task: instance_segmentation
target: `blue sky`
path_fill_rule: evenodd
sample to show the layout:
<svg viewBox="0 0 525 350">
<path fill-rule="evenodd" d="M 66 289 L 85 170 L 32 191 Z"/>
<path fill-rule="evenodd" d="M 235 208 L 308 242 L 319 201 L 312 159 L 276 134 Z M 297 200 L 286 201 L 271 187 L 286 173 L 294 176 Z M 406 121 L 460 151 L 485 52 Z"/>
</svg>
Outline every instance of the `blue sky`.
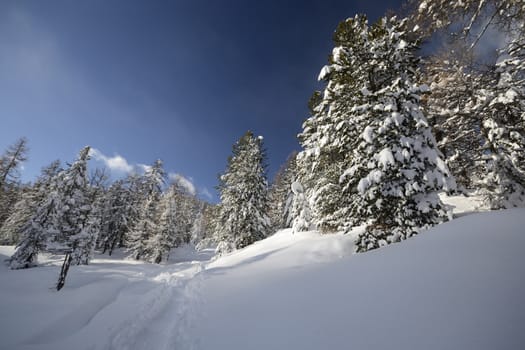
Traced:
<svg viewBox="0 0 525 350">
<path fill-rule="evenodd" d="M 34 1 L 1 1 L 0 9 L 0 151 L 23 135 L 29 139 L 29 161 L 24 165 L 23 180 L 30 181 L 39 173 L 41 167 L 56 159 L 72 161 L 83 146 L 90 145 L 97 149 L 94 165 L 106 164 L 117 175 L 136 170 L 160 157 L 172 178 L 184 182 L 203 198 L 216 200 L 217 174 L 223 171 L 233 143 L 247 130 L 264 136 L 271 177 L 292 151 L 299 149 L 296 136 L 304 119 L 308 117 L 307 102 L 313 91 L 321 87 L 316 79 L 332 48 L 331 35 L 338 22 L 357 13 L 365 13 L 374 21 L 389 8 L 398 9 L 401 1 L 134 1 Z"/>
</svg>

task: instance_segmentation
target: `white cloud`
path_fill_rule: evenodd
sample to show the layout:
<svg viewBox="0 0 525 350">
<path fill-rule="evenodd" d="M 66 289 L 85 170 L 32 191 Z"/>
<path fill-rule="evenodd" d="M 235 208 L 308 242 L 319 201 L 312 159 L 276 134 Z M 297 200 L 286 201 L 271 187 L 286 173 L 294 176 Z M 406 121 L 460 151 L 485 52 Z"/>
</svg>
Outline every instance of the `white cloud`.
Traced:
<svg viewBox="0 0 525 350">
<path fill-rule="evenodd" d="M 196 194 L 196 190 L 195 186 L 191 180 L 191 179 L 187 178 L 180 174 L 176 173 L 168 173 L 168 178 L 175 183 L 176 183 L 185 189 L 191 194 L 194 195 Z"/>
<path fill-rule="evenodd" d="M 133 171 L 134 167 L 128 163 L 128 161 L 123 157 L 117 154 L 113 157 L 109 157 L 105 155 L 96 148 L 91 148 L 90 152 L 90 156 L 95 160 L 103 162 L 110 170 L 118 172 L 129 173 Z"/>
<path fill-rule="evenodd" d="M 145 173 L 151 170 L 152 168 L 152 166 L 144 164 L 139 163 L 138 165 L 137 163 L 135 167 L 141 170 L 141 172 Z"/>
<path fill-rule="evenodd" d="M 204 188 L 201 189 L 200 194 L 207 198 L 208 200 L 212 200 L 213 199 L 213 195 L 212 194 L 208 189 L 204 187 Z"/>
</svg>

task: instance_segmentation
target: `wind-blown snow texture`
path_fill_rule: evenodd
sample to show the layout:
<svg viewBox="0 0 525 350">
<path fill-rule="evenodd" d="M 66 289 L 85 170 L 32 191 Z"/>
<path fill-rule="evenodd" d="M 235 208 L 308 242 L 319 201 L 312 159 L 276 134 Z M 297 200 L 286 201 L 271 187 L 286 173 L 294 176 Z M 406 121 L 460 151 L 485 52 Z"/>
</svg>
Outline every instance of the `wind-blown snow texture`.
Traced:
<svg viewBox="0 0 525 350">
<path fill-rule="evenodd" d="M 94 259 L 92 265 L 73 267 L 65 288 L 60 293 L 51 290 L 58 271 L 58 260 L 46 256 L 42 267 L 15 271 L 0 266 L 0 348 L 6 349 L 349 349 L 520 349 L 525 343 L 525 257 L 524 208 L 467 215 L 436 227 L 404 242 L 363 254 L 352 255 L 353 241 L 359 229 L 348 235 L 319 235 L 314 232 L 292 233 L 290 229 L 281 231 L 271 237 L 236 252 L 208 262 L 210 255 L 184 255 L 180 249 L 170 255 L 182 261 L 159 266 L 118 259 Z M 12 253 L 12 247 L 0 247 L 1 259 Z"/>
</svg>

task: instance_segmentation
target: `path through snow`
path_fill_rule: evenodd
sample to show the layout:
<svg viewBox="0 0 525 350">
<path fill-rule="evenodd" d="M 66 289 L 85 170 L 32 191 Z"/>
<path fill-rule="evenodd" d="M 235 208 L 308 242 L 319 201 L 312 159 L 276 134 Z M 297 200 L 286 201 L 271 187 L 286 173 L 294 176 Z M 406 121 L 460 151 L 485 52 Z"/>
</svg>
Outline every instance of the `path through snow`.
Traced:
<svg viewBox="0 0 525 350">
<path fill-rule="evenodd" d="M 94 350 L 193 349 L 193 341 L 186 336 L 198 309 L 200 284 L 202 279 L 198 277 L 206 260 L 181 262 L 162 266 L 139 263 L 125 260 L 95 259 L 90 266 L 73 267 L 65 288 L 61 292 L 50 291 L 51 282 L 56 278 L 58 265 L 52 261 L 41 267 L 25 270 L 13 271 L 0 267 L 0 286 L 11 286 L 11 288 L 0 288 L 0 329 L 2 333 L 0 344 L 2 349 L 90 349 Z M 0 247 L 0 254 L 9 256 L 9 247 Z M 209 255 L 200 258 L 206 259 Z"/>
</svg>

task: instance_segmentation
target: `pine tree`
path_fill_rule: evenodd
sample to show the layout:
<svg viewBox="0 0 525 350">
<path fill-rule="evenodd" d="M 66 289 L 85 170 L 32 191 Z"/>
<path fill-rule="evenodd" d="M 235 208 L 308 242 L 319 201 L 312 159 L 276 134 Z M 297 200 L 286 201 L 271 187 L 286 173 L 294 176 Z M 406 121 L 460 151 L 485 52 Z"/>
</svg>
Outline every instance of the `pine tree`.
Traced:
<svg viewBox="0 0 525 350">
<path fill-rule="evenodd" d="M 340 23 L 335 31 L 333 39 L 336 46 L 329 59 L 329 64 L 320 71 L 319 80 L 326 81 L 326 86 L 323 92 L 316 92 L 312 97 L 309 104 L 311 115 L 303 124 L 303 131 L 299 136 L 303 150 L 299 154 L 297 158 L 299 170 L 299 181 L 305 192 L 305 197 L 311 205 L 311 213 L 314 226 L 322 231 L 329 232 L 338 230 L 344 227 L 349 215 L 340 209 L 349 207 L 349 198 L 342 195 L 343 189 L 339 180 L 348 163 L 347 155 L 351 149 L 349 145 L 362 133 L 347 119 L 352 109 L 361 103 L 361 96 L 359 82 L 355 78 L 369 73 L 363 71 L 361 63 L 372 59 L 371 53 L 366 51 L 365 46 L 368 40 L 367 34 L 368 26 L 366 16 L 357 16 Z"/>
<path fill-rule="evenodd" d="M 207 234 L 206 229 L 206 224 L 205 209 L 206 205 L 203 201 L 199 206 L 196 217 L 192 226 L 190 233 L 190 243 L 195 247 L 199 245 L 199 243 L 206 239 Z"/>
<path fill-rule="evenodd" d="M 197 198 L 183 187 L 174 182 L 171 186 L 174 201 L 176 202 L 175 211 L 176 220 L 177 224 L 175 228 L 175 239 L 174 241 L 175 247 L 190 243 L 191 239 L 191 233 L 192 227 L 196 218 L 199 205 Z"/>
<path fill-rule="evenodd" d="M 87 238 L 79 235 L 83 230 L 87 221 L 91 209 L 87 173 L 87 163 L 89 159 L 89 153 L 90 147 L 88 146 L 81 150 L 76 161 L 67 169 L 61 172 L 57 177 L 56 189 L 57 195 L 57 200 L 53 212 L 53 226 L 55 233 L 48 239 L 48 249 L 58 253 L 62 253 L 71 254 L 83 246 L 83 240 Z M 73 264 L 79 264 L 80 260 L 74 260 Z"/>
<path fill-rule="evenodd" d="M 291 213 L 293 197 L 293 193 L 291 187 L 292 183 L 297 179 L 297 171 L 296 160 L 297 152 L 293 152 L 287 159 L 283 166 L 278 171 L 270 188 L 269 193 L 270 210 L 269 214 L 272 224 L 272 230 L 277 230 L 291 227 L 293 219 Z"/>
<path fill-rule="evenodd" d="M 109 188 L 107 192 L 101 200 L 101 214 L 100 231 L 98 243 L 98 247 L 102 250 L 103 253 L 107 252 L 111 256 L 114 249 L 118 246 L 122 246 L 125 236 L 131 228 L 131 224 L 137 212 L 134 206 L 135 202 L 129 185 L 123 180 L 116 180 Z"/>
<path fill-rule="evenodd" d="M 265 172 L 265 155 L 262 143 L 262 137 L 254 137 L 253 133 L 249 131 L 233 146 L 233 153 L 228 160 L 227 170 L 219 178 L 220 182 L 218 188 L 220 192 L 221 202 L 220 224 L 218 228 L 218 233 L 221 238 L 217 250 L 219 254 L 242 248 L 266 237 L 269 226 L 269 219 L 267 215 L 267 184 Z"/>
<path fill-rule="evenodd" d="M 361 86 L 362 103 L 353 108 L 350 120 L 361 133 L 351 146 L 350 165 L 341 177 L 345 192 L 352 198 L 350 209 L 353 224 L 367 223 L 367 230 L 356 241 L 356 251 L 364 251 L 407 238 L 424 228 L 437 224 L 447 219 L 447 211 L 436 193 L 441 190 L 451 190 L 455 188 L 455 182 L 441 158 L 429 126 L 420 106 L 420 96 L 429 89 L 416 84 L 418 59 L 414 56 L 415 45 L 406 38 L 406 20 L 400 22 L 395 18 L 383 18 L 366 33 L 369 39 L 365 47 L 371 58 L 369 62 L 361 62 L 361 72 L 367 73 L 356 77 Z"/>
<path fill-rule="evenodd" d="M 216 246 L 220 241 L 219 233 L 220 223 L 219 219 L 220 219 L 221 205 L 208 205 L 210 204 L 204 206 L 202 213 L 202 224 L 203 236 L 198 242 L 194 241 L 196 251 L 199 251 Z"/>
<path fill-rule="evenodd" d="M 148 240 L 158 231 L 158 204 L 161 196 L 165 175 L 161 159 L 157 160 L 145 173 L 142 178 L 141 191 L 141 195 L 144 199 L 140 205 L 137 220 L 127 237 L 128 243 L 128 250 L 133 258 L 137 260 L 148 257 Z"/>
<path fill-rule="evenodd" d="M 148 241 L 146 250 L 150 261 L 157 264 L 168 259 L 170 250 L 175 246 L 175 242 L 177 231 L 178 222 L 177 221 L 177 212 L 176 210 L 178 203 L 176 203 L 174 193 L 175 189 L 172 185 L 168 191 L 162 194 L 158 208 L 158 224 L 156 225 L 156 229 Z"/>
<path fill-rule="evenodd" d="M 418 77 L 418 59 L 413 55 L 417 45 L 410 41 L 405 20 L 399 21 L 395 18 L 384 18 L 370 28 L 365 16 L 359 15 L 340 23 L 334 35 L 335 46 L 328 65 L 321 70 L 320 79 L 328 81 L 324 93 L 314 95 L 313 116 L 305 122 L 305 131 L 300 135 L 304 149 L 299 158 L 303 173 L 307 173 L 307 184 L 312 185 L 311 178 L 319 178 L 307 194 L 310 201 L 314 203 L 314 215 L 318 227 L 326 224 L 330 228 L 350 228 L 356 225 L 367 224 L 366 232 L 359 237 L 356 243 L 357 251 L 365 251 L 412 236 L 420 229 L 446 220 L 447 212 L 436 193 L 443 189 L 452 190 L 455 184 L 439 154 L 428 124 L 420 106 L 421 97 L 429 88 L 416 84 Z"/>
</svg>

